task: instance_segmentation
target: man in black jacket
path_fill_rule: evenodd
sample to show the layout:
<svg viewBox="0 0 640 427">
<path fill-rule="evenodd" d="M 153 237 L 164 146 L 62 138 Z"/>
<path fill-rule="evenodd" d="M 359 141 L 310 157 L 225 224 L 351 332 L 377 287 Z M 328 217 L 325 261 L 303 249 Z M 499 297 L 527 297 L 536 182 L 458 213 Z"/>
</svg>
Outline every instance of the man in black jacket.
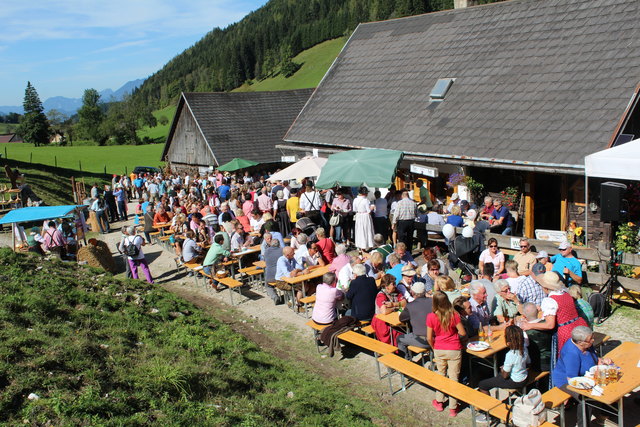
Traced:
<svg viewBox="0 0 640 427">
<path fill-rule="evenodd" d="M 403 352 L 406 359 L 411 359 L 408 350 L 407 346 L 414 346 L 424 348 L 429 348 L 426 338 L 426 318 L 428 314 L 432 312 L 432 299 L 426 297 L 425 284 L 422 282 L 416 282 L 412 285 L 411 290 L 414 300 L 408 303 L 405 308 L 400 314 L 400 321 L 405 322 L 410 321 L 412 332 L 405 334 L 398 338 L 398 349 Z"/>
</svg>

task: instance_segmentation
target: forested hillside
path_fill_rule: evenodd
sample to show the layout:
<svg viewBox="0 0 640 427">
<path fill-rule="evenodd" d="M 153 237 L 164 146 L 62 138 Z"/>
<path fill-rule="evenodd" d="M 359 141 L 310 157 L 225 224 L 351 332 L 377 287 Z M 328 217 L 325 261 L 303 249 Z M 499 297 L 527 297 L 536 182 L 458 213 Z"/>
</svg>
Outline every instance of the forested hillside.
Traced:
<svg viewBox="0 0 640 427">
<path fill-rule="evenodd" d="M 285 76 L 293 74 L 301 66 L 291 59 L 298 53 L 323 41 L 349 34 L 359 23 L 424 13 L 453 8 L 453 0 L 270 0 L 266 5 L 248 15 L 239 22 L 224 29 L 216 28 L 193 46 L 174 58 L 156 73 L 146 80 L 135 96 L 154 108 L 162 108 L 175 101 L 182 91 L 229 91 L 249 80 L 259 80 L 281 74 Z M 481 4 L 497 0 L 481 0 Z"/>
</svg>

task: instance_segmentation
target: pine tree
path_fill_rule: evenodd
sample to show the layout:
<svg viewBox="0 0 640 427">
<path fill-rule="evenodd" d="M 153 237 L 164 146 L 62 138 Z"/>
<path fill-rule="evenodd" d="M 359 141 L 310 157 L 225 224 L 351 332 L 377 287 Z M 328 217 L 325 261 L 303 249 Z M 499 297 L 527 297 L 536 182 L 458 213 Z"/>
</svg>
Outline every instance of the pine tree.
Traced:
<svg viewBox="0 0 640 427">
<path fill-rule="evenodd" d="M 48 120 L 44 113 L 44 109 L 37 92 L 35 88 L 28 82 L 25 92 L 24 103 L 23 101 L 24 114 L 21 119 L 18 132 L 22 137 L 25 142 L 33 143 L 36 147 L 41 145 L 45 145 L 49 143 L 49 139 L 51 132 Z"/>
</svg>

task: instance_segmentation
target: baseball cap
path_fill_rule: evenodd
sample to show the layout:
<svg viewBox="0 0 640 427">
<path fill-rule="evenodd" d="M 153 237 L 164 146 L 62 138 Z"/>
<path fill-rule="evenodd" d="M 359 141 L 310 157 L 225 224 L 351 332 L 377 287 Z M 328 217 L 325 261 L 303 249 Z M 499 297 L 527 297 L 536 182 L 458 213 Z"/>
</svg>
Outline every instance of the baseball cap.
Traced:
<svg viewBox="0 0 640 427">
<path fill-rule="evenodd" d="M 425 286 L 424 282 L 417 282 L 413 284 L 412 283 L 411 290 L 416 294 L 420 294 L 425 292 Z"/>
<path fill-rule="evenodd" d="M 542 250 L 538 252 L 535 258 L 538 259 L 542 258 L 549 257 L 548 253 L 546 251 Z"/>
<path fill-rule="evenodd" d="M 568 241 L 564 241 L 560 243 L 558 247 L 559 250 L 565 250 L 571 246 L 569 242 Z"/>
<path fill-rule="evenodd" d="M 537 263 L 533 265 L 531 269 L 532 273 L 537 276 L 537 275 L 544 274 L 546 271 L 546 267 L 541 263 Z"/>
</svg>

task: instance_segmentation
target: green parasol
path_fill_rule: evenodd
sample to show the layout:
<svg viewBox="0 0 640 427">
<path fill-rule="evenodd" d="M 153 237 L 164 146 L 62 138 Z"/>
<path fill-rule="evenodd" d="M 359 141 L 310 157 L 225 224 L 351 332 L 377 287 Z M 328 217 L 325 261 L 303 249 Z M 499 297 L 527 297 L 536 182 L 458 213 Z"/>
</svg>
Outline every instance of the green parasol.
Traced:
<svg viewBox="0 0 640 427">
<path fill-rule="evenodd" d="M 388 188 L 393 182 L 396 170 L 403 157 L 403 152 L 394 150 L 372 149 L 365 149 L 361 150 L 354 150 L 337 153 L 330 155 L 327 162 L 323 168 L 316 184 L 316 188 L 331 188 L 337 185 L 355 187 L 364 185 L 369 187 Z"/>
<path fill-rule="evenodd" d="M 256 162 L 239 158 L 235 158 L 230 161 L 222 166 L 218 167 L 218 170 L 223 171 L 227 171 L 229 172 L 251 167 L 260 164 Z"/>
</svg>

